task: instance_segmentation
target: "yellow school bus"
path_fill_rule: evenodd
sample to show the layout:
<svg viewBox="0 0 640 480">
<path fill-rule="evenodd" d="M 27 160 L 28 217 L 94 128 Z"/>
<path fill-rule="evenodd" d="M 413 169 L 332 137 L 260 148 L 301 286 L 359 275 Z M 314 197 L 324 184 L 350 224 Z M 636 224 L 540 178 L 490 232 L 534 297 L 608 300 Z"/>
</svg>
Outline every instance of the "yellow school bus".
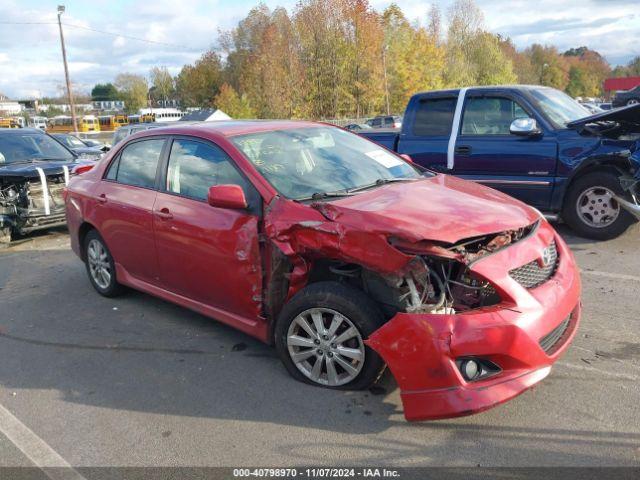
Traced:
<svg viewBox="0 0 640 480">
<path fill-rule="evenodd" d="M 130 115 L 127 117 L 129 125 L 130 124 L 136 124 L 141 122 L 141 120 L 140 115 Z"/>
<path fill-rule="evenodd" d="M 19 122 L 15 119 L 11 118 L 1 118 L 0 116 L 0 128 L 21 128 L 21 126 Z"/>
<path fill-rule="evenodd" d="M 99 116 L 98 119 L 100 126 L 100 131 L 114 131 L 121 127 L 121 126 L 128 125 L 128 119 L 126 115 L 105 115 L 103 116 Z"/>
<path fill-rule="evenodd" d="M 122 126 L 125 126 L 129 124 L 128 117 L 125 115 L 115 115 L 114 117 L 114 121 L 115 127 L 116 129 Z"/>
<path fill-rule="evenodd" d="M 72 118 L 69 116 L 57 116 L 50 119 L 46 131 L 50 133 L 67 133 L 74 132 Z M 92 115 L 87 115 L 82 117 L 77 117 L 77 122 L 78 132 L 100 132 L 100 124 L 98 118 Z"/>
<path fill-rule="evenodd" d="M 155 114 L 151 113 L 147 113 L 140 116 L 140 122 L 143 123 L 151 123 L 156 121 L 155 116 Z"/>
</svg>

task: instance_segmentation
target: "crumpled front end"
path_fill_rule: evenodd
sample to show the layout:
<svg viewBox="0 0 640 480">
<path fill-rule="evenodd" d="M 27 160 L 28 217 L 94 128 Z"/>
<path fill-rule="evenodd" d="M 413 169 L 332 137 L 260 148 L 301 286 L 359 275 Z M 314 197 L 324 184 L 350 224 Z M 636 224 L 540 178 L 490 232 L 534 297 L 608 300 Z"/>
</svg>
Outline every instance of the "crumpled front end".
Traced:
<svg viewBox="0 0 640 480">
<path fill-rule="evenodd" d="M 528 389 L 547 375 L 552 365 L 567 348 L 575 333 L 580 320 L 580 280 L 571 252 L 561 239 L 545 221 L 528 236 L 509 246 L 471 262 L 467 268 L 479 278 L 489 279 L 500 298 L 499 302 L 489 306 L 440 314 L 400 312 L 369 337 L 366 343 L 381 355 L 391 370 L 400 388 L 406 419 L 411 420 L 434 419 L 472 414 L 504 402 Z M 542 278 L 541 269 L 550 245 L 555 245 L 557 257 L 548 278 Z M 469 361 L 475 362 L 477 367 L 469 369 Z"/>
</svg>

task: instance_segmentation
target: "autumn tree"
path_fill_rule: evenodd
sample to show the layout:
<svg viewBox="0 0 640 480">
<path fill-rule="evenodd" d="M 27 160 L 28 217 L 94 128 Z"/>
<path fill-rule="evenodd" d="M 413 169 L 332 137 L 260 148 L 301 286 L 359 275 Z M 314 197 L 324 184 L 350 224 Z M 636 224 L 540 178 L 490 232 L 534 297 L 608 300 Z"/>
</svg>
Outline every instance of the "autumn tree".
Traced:
<svg viewBox="0 0 640 480">
<path fill-rule="evenodd" d="M 148 104 L 148 86 L 147 81 L 143 76 L 129 73 L 121 73 L 116 78 L 114 83 L 120 93 L 120 97 L 125 103 L 125 108 L 127 112 L 134 113 Z"/>
<path fill-rule="evenodd" d="M 166 67 L 153 67 L 150 71 L 150 76 L 152 87 L 153 85 L 155 99 L 165 101 L 173 95 L 175 89 L 174 84 L 174 80 Z"/>
<path fill-rule="evenodd" d="M 251 107 L 246 95 L 240 96 L 233 87 L 225 83 L 220 88 L 219 93 L 213 98 L 213 105 L 233 118 L 238 118 L 243 119 L 255 117 L 255 112 Z"/>
<path fill-rule="evenodd" d="M 220 58 L 216 52 L 209 51 L 204 54 L 192 65 L 185 65 L 176 78 L 175 82 L 176 93 L 183 107 L 202 107 L 209 106 L 213 97 L 217 94 L 222 83 L 222 67 Z"/>
</svg>

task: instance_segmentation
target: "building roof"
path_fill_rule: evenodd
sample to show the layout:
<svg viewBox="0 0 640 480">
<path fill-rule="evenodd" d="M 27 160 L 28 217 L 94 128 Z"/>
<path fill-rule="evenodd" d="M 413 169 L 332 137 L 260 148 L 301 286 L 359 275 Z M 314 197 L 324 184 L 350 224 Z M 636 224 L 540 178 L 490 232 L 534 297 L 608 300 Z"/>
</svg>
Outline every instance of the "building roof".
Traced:
<svg viewBox="0 0 640 480">
<path fill-rule="evenodd" d="M 222 111 L 218 109 L 202 109 L 200 110 L 194 111 L 186 114 L 180 118 L 180 121 L 208 121 L 229 120 L 232 118 Z"/>
<path fill-rule="evenodd" d="M 629 77 L 609 78 L 604 81 L 604 90 L 608 91 L 629 90 L 639 85 L 640 85 L 640 79 L 639 75 L 634 77 Z"/>
</svg>

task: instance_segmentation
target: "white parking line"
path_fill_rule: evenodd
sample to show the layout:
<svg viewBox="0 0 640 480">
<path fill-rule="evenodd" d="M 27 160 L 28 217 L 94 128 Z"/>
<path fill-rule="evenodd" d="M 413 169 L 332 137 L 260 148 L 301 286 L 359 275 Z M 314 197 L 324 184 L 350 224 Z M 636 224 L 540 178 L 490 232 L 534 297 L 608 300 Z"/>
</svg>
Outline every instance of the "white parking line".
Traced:
<svg viewBox="0 0 640 480">
<path fill-rule="evenodd" d="M 8 410 L 4 406 L 0 405 L 0 431 L 39 468 L 52 480 L 87 480 L 83 476 L 78 473 L 72 466 L 45 442 L 26 426 L 21 422 Z"/>
<path fill-rule="evenodd" d="M 640 277 L 638 276 L 622 274 L 613 273 L 600 271 L 590 270 L 581 270 L 581 273 L 587 275 L 591 275 L 604 277 L 616 279 L 625 280 L 640 281 Z"/>
</svg>

